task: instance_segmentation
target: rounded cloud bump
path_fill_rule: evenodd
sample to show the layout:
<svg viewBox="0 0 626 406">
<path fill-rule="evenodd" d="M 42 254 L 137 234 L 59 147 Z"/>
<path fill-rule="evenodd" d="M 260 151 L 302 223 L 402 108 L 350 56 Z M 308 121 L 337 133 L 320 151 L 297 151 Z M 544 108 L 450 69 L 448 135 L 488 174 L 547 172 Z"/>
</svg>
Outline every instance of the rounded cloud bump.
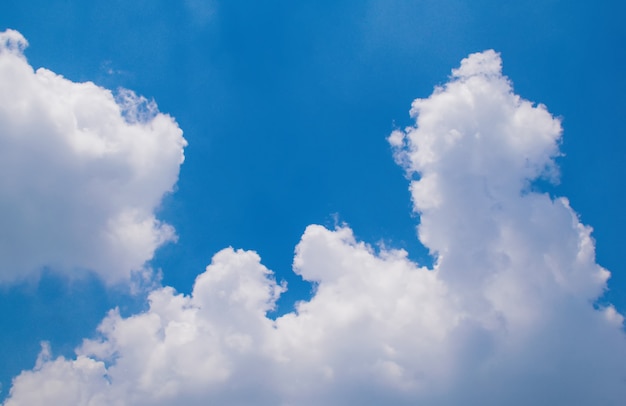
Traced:
<svg viewBox="0 0 626 406">
<path fill-rule="evenodd" d="M 53 358 L 46 346 L 34 369 L 15 377 L 6 406 L 47 404 L 116 405 L 226 404 L 231 405 L 416 405 L 519 405 L 540 404 L 621 405 L 626 397 L 626 344 L 621 315 L 612 307 L 594 308 L 593 303 L 605 289 L 609 273 L 596 263 L 591 229 L 581 224 L 565 198 L 555 199 L 528 188 L 530 181 L 552 171 L 562 128 L 544 106 L 536 106 L 514 94 L 509 80 L 500 74 L 500 58 L 493 50 L 469 56 L 447 84 L 412 106 L 417 125 L 392 134 L 389 139 L 402 166 L 420 177 L 410 185 L 416 212 L 420 213 L 419 238 L 437 257 L 433 270 L 416 265 L 400 250 L 376 250 L 357 240 L 347 226 L 331 230 L 315 225 L 308 226 L 295 250 L 294 271 L 317 286 L 312 300 L 297 304 L 297 310 L 273 321 L 265 316 L 283 290 L 255 253 L 226 249 L 215 255 L 207 270 L 198 277 L 190 296 L 178 294 L 169 286 L 153 291 L 148 311 L 125 318 L 114 310 L 102 321 L 97 338 L 83 341 L 74 359 Z"/>
<path fill-rule="evenodd" d="M 0 233 L 0 282 L 9 282 L 36 275 L 43 267 L 72 275 L 78 271 L 95 271 L 108 283 L 128 279 L 131 271 L 140 269 L 160 245 L 175 238 L 174 228 L 157 220 L 154 213 L 164 194 L 171 191 L 177 180 L 186 142 L 178 125 L 170 116 L 158 112 L 155 105 L 127 90 L 121 90 L 117 101 L 110 91 L 89 82 L 75 83 L 44 68 L 33 70 L 22 54 L 27 42 L 17 31 L 9 30 L 0 34 L 0 214 L 3 226 Z"/>
<path fill-rule="evenodd" d="M 8 29 L 5 31 L 0 33 L 0 53 L 13 53 L 21 55 L 24 50 L 28 45 L 28 42 L 22 34 L 15 30 Z"/>
</svg>

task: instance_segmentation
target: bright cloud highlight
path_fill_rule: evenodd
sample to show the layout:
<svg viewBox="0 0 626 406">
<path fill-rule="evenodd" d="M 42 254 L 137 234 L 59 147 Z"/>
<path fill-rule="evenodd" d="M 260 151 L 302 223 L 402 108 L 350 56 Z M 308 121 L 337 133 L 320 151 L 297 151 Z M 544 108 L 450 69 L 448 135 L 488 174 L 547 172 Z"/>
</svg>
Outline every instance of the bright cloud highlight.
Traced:
<svg viewBox="0 0 626 406">
<path fill-rule="evenodd" d="M 429 97 L 412 103 L 416 125 L 389 136 L 396 158 L 410 176 L 414 209 L 420 214 L 419 237 L 437 259 L 432 270 L 411 262 L 403 250 L 378 250 L 356 240 L 347 225 L 333 230 L 309 225 L 295 251 L 294 271 L 317 286 L 312 300 L 298 303 L 296 311 L 274 320 L 265 317 L 283 290 L 255 252 L 227 249 L 216 254 L 204 273 L 197 277 L 191 296 L 179 295 L 169 286 L 151 292 L 149 310 L 124 319 L 114 309 L 100 325 L 98 337 L 83 341 L 75 359 L 53 358 L 45 346 L 34 369 L 16 377 L 6 406 L 47 404 L 122 405 L 217 404 L 240 405 L 338 405 L 423 404 L 436 405 L 621 404 L 626 397 L 626 339 L 622 327 L 623 318 L 612 307 L 595 309 L 593 303 L 605 290 L 609 272 L 596 264 L 591 229 L 581 224 L 566 200 L 533 191 L 531 182 L 541 176 L 555 177 L 561 126 L 545 108 L 515 96 L 510 81 L 502 75 L 500 55 L 490 50 L 466 57 L 447 83 Z"/>
<path fill-rule="evenodd" d="M 79 270 L 96 271 L 107 283 L 128 279 L 131 271 L 141 269 L 145 261 L 151 259 L 156 248 L 175 237 L 174 229 L 156 218 L 154 214 L 164 193 L 171 191 L 177 180 L 186 142 L 179 127 L 171 117 L 158 112 L 155 104 L 127 90 L 121 90 L 116 98 L 111 92 L 92 83 L 75 83 L 44 68 L 33 70 L 22 54 L 28 43 L 18 31 L 8 30 L 0 34 L 0 203 L 3 228 L 0 232 L 0 282 L 15 281 L 37 273 L 44 267 L 71 274 Z"/>
</svg>

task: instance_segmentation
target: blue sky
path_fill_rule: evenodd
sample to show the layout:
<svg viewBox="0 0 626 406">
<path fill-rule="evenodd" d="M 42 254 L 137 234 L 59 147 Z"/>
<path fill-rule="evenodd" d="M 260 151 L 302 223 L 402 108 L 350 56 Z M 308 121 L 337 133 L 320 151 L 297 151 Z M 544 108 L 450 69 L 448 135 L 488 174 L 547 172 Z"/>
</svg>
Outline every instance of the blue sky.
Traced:
<svg viewBox="0 0 626 406">
<path fill-rule="evenodd" d="M 188 296 L 214 255 L 226 247 L 255 251 L 279 285 L 266 285 L 278 290 L 282 280 L 289 288 L 277 298 L 271 295 L 256 307 L 273 319 L 286 314 L 280 327 L 285 334 L 271 343 L 281 343 L 282 356 L 298 358 L 302 349 L 288 344 L 310 334 L 308 324 L 328 332 L 342 324 L 322 311 L 343 315 L 339 301 L 329 291 L 352 297 L 328 270 L 353 275 L 337 263 L 394 273 L 401 259 L 385 259 L 394 248 L 406 250 L 410 264 L 432 267 L 434 262 L 425 245 L 441 253 L 451 249 L 440 282 L 453 291 L 473 286 L 453 270 L 493 267 L 494 274 L 508 266 L 497 262 L 473 263 L 475 255 L 492 258 L 493 241 L 488 238 L 492 225 L 503 235 L 512 223 L 520 236 L 542 244 L 533 253 L 530 241 L 519 267 L 555 275 L 556 287 L 531 284 L 541 299 L 533 330 L 541 333 L 515 346 L 478 309 L 475 299 L 459 299 L 460 310 L 445 306 L 452 299 L 420 299 L 413 305 L 436 306 L 438 316 L 468 313 L 483 333 L 449 344 L 463 354 L 459 357 L 483 365 L 497 365 L 484 378 L 497 374 L 538 386 L 537 375 L 555 383 L 551 396 L 588 376 L 584 370 L 570 380 L 550 375 L 550 368 L 561 371 L 589 360 L 567 356 L 598 345 L 613 355 L 587 353 L 617 377 L 625 371 L 603 362 L 625 354 L 622 326 L 616 332 L 573 338 L 578 329 L 593 331 L 596 315 L 563 303 L 587 303 L 598 315 L 607 309 L 626 312 L 626 270 L 621 253 L 625 225 L 624 6 L 618 1 L 7 1 L 0 16 L 0 30 L 16 29 L 30 44 L 22 53 L 34 69 L 44 68 L 68 79 L 40 98 L 11 99 L 13 94 L 29 94 L 16 78 L 3 77 L 2 165 L 5 215 L 0 267 L 0 397 L 5 398 L 21 370 L 34 370 L 32 382 L 24 378 L 16 388 L 56 378 L 57 355 L 70 363 L 77 360 L 76 349 L 109 367 L 116 362 L 82 342 L 102 339 L 98 348 L 108 348 L 122 358 L 134 348 L 96 329 L 111 308 L 119 307 L 120 317 L 106 319 L 114 326 L 139 320 L 131 315 L 162 314 L 157 306 L 148 308 L 146 296 L 172 300 L 166 286 Z M 348 333 L 310 344 L 324 355 L 286 371 L 276 367 L 275 380 L 289 383 L 290 373 L 315 383 L 319 364 L 331 383 L 294 388 L 294 393 L 274 390 L 270 381 L 262 389 L 248 383 L 256 379 L 257 364 L 268 362 L 245 357 L 245 363 L 227 350 L 210 348 L 236 366 L 206 394 L 175 374 L 164 380 L 183 384 L 155 398 L 119 391 L 129 404 L 175 404 L 180 399 L 246 403 L 246 394 L 267 404 L 305 404 L 300 397 L 314 390 L 327 405 L 358 401 L 358 389 L 376 380 L 368 399 L 379 403 L 409 402 L 412 398 L 454 404 L 464 393 L 486 404 L 519 398 L 505 380 L 489 399 L 464 386 L 447 398 L 437 391 L 402 386 L 403 377 L 387 382 L 372 371 L 372 375 L 353 375 L 343 367 L 369 359 L 367 346 L 342 360 L 328 343 L 354 340 Z M 432 147 L 449 166 L 431 166 L 416 151 L 429 149 L 426 117 L 436 122 L 458 122 L 458 129 L 474 129 L 463 115 L 448 117 L 436 98 L 413 118 L 409 115 L 413 99 L 428 99 L 436 85 L 447 89 L 444 95 L 458 97 L 453 83 L 466 83 L 471 94 L 474 62 L 494 95 L 502 82 L 491 67 L 496 57 L 514 88 L 503 92 L 545 105 L 551 119 L 529 132 L 547 135 L 527 149 L 515 149 L 531 166 L 551 165 L 539 151 L 552 155 L 561 174 L 556 185 L 505 164 L 518 158 L 496 142 L 458 148 L 460 156 Z M 81 88 L 82 99 L 70 109 L 79 127 L 82 119 L 126 152 L 103 163 L 84 156 L 64 165 L 69 153 L 47 134 L 65 128 L 52 106 L 46 120 L 32 115 L 33 128 L 12 121 L 16 105 L 42 103 L 31 111 L 48 111 L 58 90 L 59 100 L 74 100 L 72 84 L 88 81 L 119 96 L 121 88 L 136 94 L 125 108 L 132 118 L 134 104 L 150 108 L 153 99 L 159 111 L 135 120 L 152 124 L 136 134 L 131 123 L 106 124 L 112 106 L 98 90 Z M 499 204 L 511 208 L 510 217 L 480 210 L 481 199 L 471 188 L 477 178 L 500 191 L 528 176 L 537 195 L 565 196 L 576 215 L 567 221 L 568 205 L 502 197 Z M 593 227 L 596 262 L 611 272 L 605 293 L 566 260 L 571 245 L 581 247 L 587 240 L 568 222 Z M 531 307 L 522 287 L 507 284 L 481 291 L 511 325 L 521 318 L 518 307 Z M 424 235 L 417 239 L 420 218 L 414 211 L 430 213 L 430 202 L 408 185 L 429 174 L 464 173 L 429 190 L 430 197 L 440 193 L 446 211 L 431 216 L 434 226 L 423 225 Z M 503 347 L 530 348 L 535 341 L 573 341 L 563 346 L 544 370 L 527 369 Z M 97 236 L 111 221 L 123 222 L 130 206 L 136 215 L 128 224 L 144 224 L 143 235 L 104 247 Z M 445 388 L 471 364 L 448 359 L 444 373 L 433 366 L 426 375 L 428 387 Z M 363 309 L 361 299 L 385 310 L 384 293 L 367 289 L 386 284 L 368 276 L 345 278 L 366 295 L 351 305 Z M 235 329 L 236 307 L 203 319 L 219 332 Z M 421 348 L 403 346 L 411 328 L 397 332 L 395 350 L 406 358 L 420 360 Z M 244 279 L 233 263 L 256 262 L 243 254 L 225 254 L 215 263 Z M 312 320 L 292 314 L 295 302 L 313 297 L 314 285 L 319 285 L 318 299 L 300 312 Z M 42 137 L 37 146 L 12 144 L 11 137 L 32 133 Z M 478 117 L 502 114 L 486 100 L 473 111 Z M 603 394 L 610 405 L 625 389 L 607 385 Z M 496 287 L 519 301 L 499 308 Z M 500 56 L 476 57 L 452 74 L 469 55 L 491 49 Z M 210 302 L 210 293 L 194 293 L 191 307 Z M 265 342 L 260 328 L 244 334 L 252 343 Z M 383 364 L 418 376 L 413 364 Z M 520 245 L 500 248 L 515 263 Z M 364 250 L 361 256 L 331 250 L 345 246 Z M 406 133 L 393 149 L 388 138 L 396 130 Z M 84 390 L 87 397 L 107 392 L 96 384 Z M 163 279 L 130 272 L 150 268 Z M 11 405 L 29 401 L 16 389 Z M 267 319 L 246 319 L 245 326 L 270 323 Z M 560 120 L 562 138 L 547 128 Z M 291 270 L 295 259 L 308 283 Z M 583 384 L 577 396 L 597 395 Z M 330 262 L 314 266 L 317 253 Z M 577 299 L 561 299 L 561 288 Z M 376 331 L 378 319 L 363 322 Z M 241 387 L 241 399 L 233 395 L 232 387 Z M 105 179 L 101 190 L 90 179 Z M 491 175 L 510 175 L 503 183 Z M 330 234 L 308 226 L 324 225 Z M 546 387 L 535 388 L 537 393 L 549 393 Z"/>
</svg>

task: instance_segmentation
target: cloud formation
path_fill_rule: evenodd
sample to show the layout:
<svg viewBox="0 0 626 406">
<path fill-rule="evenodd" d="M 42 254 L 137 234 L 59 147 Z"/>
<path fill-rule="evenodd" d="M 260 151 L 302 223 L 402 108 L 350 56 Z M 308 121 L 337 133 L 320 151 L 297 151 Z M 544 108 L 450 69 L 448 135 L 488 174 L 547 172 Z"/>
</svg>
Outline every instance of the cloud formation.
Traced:
<svg viewBox="0 0 626 406">
<path fill-rule="evenodd" d="M 83 342 L 75 359 L 53 358 L 45 345 L 34 369 L 24 372 L 15 379 L 6 405 L 70 404 L 85 405 L 251 404 L 266 405 L 427 404 L 434 405 L 621 404 L 626 396 L 626 338 L 622 329 L 623 319 L 612 307 L 595 308 L 593 304 L 606 287 L 609 272 L 596 264 L 591 229 L 581 224 L 566 200 L 533 191 L 531 182 L 541 176 L 555 176 L 561 126 L 545 108 L 515 96 L 510 81 L 502 75 L 500 55 L 490 50 L 466 57 L 447 83 L 429 97 L 412 103 L 416 125 L 389 136 L 397 161 L 407 170 L 415 210 L 420 214 L 419 237 L 437 259 L 432 270 L 411 262 L 403 250 L 376 249 L 355 239 L 347 225 L 333 230 L 309 225 L 295 251 L 294 271 L 317 286 L 312 300 L 298 303 L 296 311 L 274 320 L 265 317 L 283 290 L 255 252 L 227 249 L 216 254 L 204 273 L 199 275 L 190 296 L 178 294 L 168 286 L 151 292 L 149 310 L 125 319 L 114 309 L 101 324 L 97 337 Z"/>
<path fill-rule="evenodd" d="M 28 43 L 18 31 L 8 30 L 0 34 L 0 216 L 3 226 L 0 232 L 0 282 L 9 282 L 35 275 L 45 267 L 70 274 L 85 270 L 96 271 L 107 283 L 127 279 L 132 270 L 139 270 L 160 245 L 175 238 L 174 228 L 156 219 L 154 213 L 164 193 L 171 191 L 177 179 L 186 143 L 177 124 L 170 116 L 159 113 L 155 104 L 122 88 L 115 97 L 110 91 L 89 82 L 75 83 L 42 67 L 34 71 L 22 54 Z"/>
</svg>

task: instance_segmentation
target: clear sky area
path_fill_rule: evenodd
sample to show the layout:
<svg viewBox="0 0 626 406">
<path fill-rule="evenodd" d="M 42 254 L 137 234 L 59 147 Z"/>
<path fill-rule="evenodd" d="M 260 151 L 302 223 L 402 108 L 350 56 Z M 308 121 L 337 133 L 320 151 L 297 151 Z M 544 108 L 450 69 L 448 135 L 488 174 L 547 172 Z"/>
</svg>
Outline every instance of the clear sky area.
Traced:
<svg viewBox="0 0 626 406">
<path fill-rule="evenodd" d="M 622 405 L 626 396 L 626 266 L 623 259 L 626 197 L 626 75 L 626 4 L 620 1 L 372 0 L 355 1 L 147 0 L 67 1 L 5 0 L 0 11 L 0 403 L 4 405 L 491 405 Z"/>
</svg>

